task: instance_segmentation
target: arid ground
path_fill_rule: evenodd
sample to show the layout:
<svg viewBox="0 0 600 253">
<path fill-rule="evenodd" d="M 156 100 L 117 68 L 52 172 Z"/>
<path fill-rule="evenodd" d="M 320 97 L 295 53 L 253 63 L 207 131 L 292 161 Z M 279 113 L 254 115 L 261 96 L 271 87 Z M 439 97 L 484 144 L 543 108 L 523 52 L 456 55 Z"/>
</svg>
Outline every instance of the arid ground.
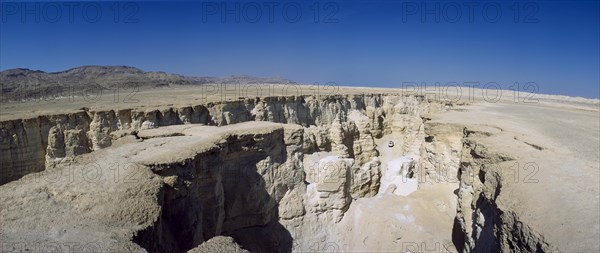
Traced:
<svg viewBox="0 0 600 253">
<path fill-rule="evenodd" d="M 40 251 L 55 250 L 141 252 L 212 252 L 226 250 L 237 252 L 420 252 L 429 251 L 460 252 L 600 252 L 600 104 L 598 100 L 497 90 L 468 89 L 421 92 L 418 88 L 387 89 L 289 84 L 235 84 L 205 83 L 196 85 L 170 85 L 117 93 L 106 89 L 98 96 L 70 94 L 60 97 L 6 101 L 1 105 L 0 121 L 0 243 L 3 252 Z"/>
</svg>

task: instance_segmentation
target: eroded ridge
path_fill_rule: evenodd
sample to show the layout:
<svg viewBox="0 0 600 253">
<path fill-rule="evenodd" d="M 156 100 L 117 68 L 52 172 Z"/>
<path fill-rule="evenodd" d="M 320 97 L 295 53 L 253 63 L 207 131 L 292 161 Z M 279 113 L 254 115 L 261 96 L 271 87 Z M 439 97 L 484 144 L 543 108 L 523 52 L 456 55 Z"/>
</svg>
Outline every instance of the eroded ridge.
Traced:
<svg viewBox="0 0 600 253">
<path fill-rule="evenodd" d="M 455 244 L 461 252 L 553 252 L 558 250 L 548 244 L 542 236 L 520 220 L 519 216 L 510 207 L 497 203 L 499 195 L 503 193 L 503 183 L 513 180 L 515 176 L 509 167 L 513 166 L 514 158 L 508 155 L 489 150 L 486 146 L 478 142 L 477 139 L 492 136 L 489 132 L 467 131 L 464 141 L 460 165 L 460 187 L 458 191 L 458 206 L 456 220 L 457 227 L 453 235 Z"/>
<path fill-rule="evenodd" d="M 0 238 L 6 251 L 38 250 L 49 242 L 60 245 L 77 242 L 81 251 L 91 247 L 100 251 L 137 252 L 205 252 L 220 246 L 242 252 L 305 252 L 424 251 L 433 249 L 444 252 L 550 252 L 558 250 L 539 227 L 508 201 L 516 188 L 510 166 L 521 157 L 505 150 L 517 145 L 540 154 L 549 150 L 534 148 L 543 145 L 518 138 L 499 127 L 438 120 L 437 115 L 446 115 L 455 105 L 449 102 L 436 102 L 420 96 L 375 95 L 321 96 L 319 97 L 276 97 L 175 108 L 97 112 L 85 111 L 73 114 L 41 117 L 2 123 L 2 152 L 3 170 L 12 172 L 0 187 L 1 218 Z M 489 144 L 508 139 L 505 149 Z M 41 159 L 34 163 L 24 159 L 32 155 Z M 467 109 L 454 112 L 468 113 Z"/>
<path fill-rule="evenodd" d="M 328 135 L 327 130 L 334 121 L 345 122 L 351 110 L 359 110 L 368 117 L 369 127 L 375 136 L 380 136 L 385 129 L 384 122 L 391 124 L 391 120 L 383 120 L 399 109 L 401 114 L 413 111 L 422 111 L 428 107 L 421 105 L 425 98 L 421 96 L 404 97 L 393 95 L 369 94 L 371 95 L 337 95 L 316 97 L 312 96 L 270 97 L 221 102 L 179 107 L 145 108 L 99 111 L 91 111 L 87 107 L 77 112 L 6 121 L 0 122 L 0 160 L 3 165 L 0 172 L 0 184 L 12 181 L 32 172 L 36 172 L 53 166 L 63 160 L 111 146 L 113 141 L 125 135 L 134 134 L 139 130 L 179 124 L 200 124 L 220 126 L 249 121 L 266 121 L 301 125 L 307 128 L 311 126 L 313 145 L 306 148 L 313 149 L 322 149 L 329 145 L 330 139 L 320 140 L 321 135 Z M 400 107 L 396 104 L 400 100 L 404 101 Z"/>
<path fill-rule="evenodd" d="M 12 139 L 3 139 L 6 149 L 46 155 L 38 163 L 39 168 L 44 163 L 45 170 L 4 186 L 24 191 L 57 192 L 90 204 L 107 203 L 126 205 L 105 211 L 104 215 L 115 214 L 118 225 L 100 225 L 107 235 L 107 245 L 126 249 L 135 248 L 133 242 L 149 251 L 185 251 L 216 235 L 230 235 L 248 249 L 286 251 L 328 238 L 326 234 L 318 233 L 309 237 L 310 231 L 317 228 L 317 223 L 304 222 L 311 219 L 340 220 L 354 198 L 376 195 L 379 189 L 380 164 L 374 138 L 399 128 L 407 132 L 405 142 L 418 140 L 416 133 L 422 131 L 420 114 L 429 112 L 428 101 L 421 97 L 365 95 L 361 96 L 333 96 L 322 98 L 268 98 L 243 102 L 215 104 L 193 108 L 154 110 L 144 113 L 130 111 L 84 112 L 3 123 L 4 136 L 16 129 Z M 89 180 L 89 163 L 102 175 L 113 175 L 116 167 L 127 171 L 125 178 Z M 14 152 L 4 153 L 8 166 L 2 168 L 13 172 L 28 166 Z M 41 235 L 34 235 L 15 228 L 6 239 L 11 242 L 18 235 L 24 238 L 51 237 L 33 224 L 29 224 L 30 229 L 40 231 Z M 85 241 L 86 233 L 70 234 L 78 219 L 71 218 L 72 223 L 63 224 L 63 233 Z M 77 218 L 87 215 L 87 208 L 78 214 L 78 207 L 67 201 L 55 208 L 77 213 Z M 28 205 L 26 201 L 8 193 L 3 200 L 15 206 Z M 327 157 L 307 165 L 303 157 L 306 153 Z M 258 122 L 233 124 L 251 120 L 289 123 L 275 127 Z M 143 179 L 128 185 L 119 180 L 129 180 L 131 175 L 141 175 Z M 42 136 L 39 142 L 19 141 L 32 139 L 29 135 Z M 38 126 L 29 129 L 25 123 L 37 120 Z M 292 237 L 307 239 L 306 243 L 299 241 L 292 246 Z M 101 200 L 110 196 L 117 197 L 121 202 Z M 256 235 L 264 239 L 262 245 L 256 245 Z M 43 212 L 51 209 L 40 209 L 35 216 L 45 216 Z M 291 231 L 294 236 L 271 231 Z M 25 174 L 38 169 L 26 169 L 18 173 Z M 9 219 L 6 224 L 26 222 Z M 137 203 L 143 203 L 146 209 L 138 210 Z M 92 223 L 107 223 L 101 217 Z M 195 126 L 191 123 L 222 126 Z M 53 193 L 48 198 L 55 200 L 57 194 Z M 135 201 L 136 205 L 128 206 L 128 201 Z M 4 209 L 9 214 L 17 209 Z M 163 126 L 184 123 L 170 128 Z M 102 189 L 114 189 L 107 193 Z M 145 197 L 135 198 L 139 193 Z"/>
</svg>

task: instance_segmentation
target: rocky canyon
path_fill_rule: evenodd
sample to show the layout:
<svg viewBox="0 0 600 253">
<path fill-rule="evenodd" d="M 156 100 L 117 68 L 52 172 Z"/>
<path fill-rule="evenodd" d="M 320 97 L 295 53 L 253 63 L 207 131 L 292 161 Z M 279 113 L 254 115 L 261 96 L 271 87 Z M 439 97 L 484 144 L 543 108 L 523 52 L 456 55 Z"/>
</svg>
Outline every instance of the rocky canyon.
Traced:
<svg viewBox="0 0 600 253">
<path fill-rule="evenodd" d="M 331 94 L 274 94 L 263 96 L 197 101 L 198 87 L 174 90 L 189 97 L 178 103 L 162 103 L 176 100 L 159 91 L 142 92 L 137 104 L 89 103 L 50 103 L 47 108 L 60 108 L 55 113 L 30 102 L 10 102 L 4 105 L 0 130 L 0 243 L 4 252 L 418 252 L 590 252 L 599 250 L 599 115 L 597 100 L 577 100 L 554 96 L 541 96 L 537 103 L 517 103 L 513 101 L 451 100 L 394 89 L 362 89 L 342 87 Z"/>
</svg>

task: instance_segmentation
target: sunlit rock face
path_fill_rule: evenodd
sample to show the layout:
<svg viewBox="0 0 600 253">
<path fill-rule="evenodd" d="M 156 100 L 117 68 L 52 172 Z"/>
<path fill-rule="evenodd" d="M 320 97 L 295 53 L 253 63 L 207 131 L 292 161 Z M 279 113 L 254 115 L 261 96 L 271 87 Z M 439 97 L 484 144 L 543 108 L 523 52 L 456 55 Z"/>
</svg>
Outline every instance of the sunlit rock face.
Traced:
<svg viewBox="0 0 600 253">
<path fill-rule="evenodd" d="M 190 106 L 77 112 L 0 122 L 1 175 L 0 202 L 2 206 L 0 241 L 54 241 L 61 240 L 98 243 L 103 250 L 125 252 L 212 252 L 216 249 L 229 249 L 240 252 L 375 251 L 415 251 L 424 245 L 444 251 L 552 251 L 556 249 L 531 223 L 526 223 L 512 205 L 497 202 L 497 198 L 505 197 L 511 186 L 502 173 L 505 163 L 517 159 L 516 154 L 508 155 L 488 146 L 487 141 L 503 131 L 477 130 L 471 125 L 431 120 L 430 115 L 447 113 L 452 103 L 431 101 L 422 96 L 402 96 L 394 94 L 268 97 Z M 15 250 L 34 250 L 33 245 L 13 245 Z"/>
</svg>

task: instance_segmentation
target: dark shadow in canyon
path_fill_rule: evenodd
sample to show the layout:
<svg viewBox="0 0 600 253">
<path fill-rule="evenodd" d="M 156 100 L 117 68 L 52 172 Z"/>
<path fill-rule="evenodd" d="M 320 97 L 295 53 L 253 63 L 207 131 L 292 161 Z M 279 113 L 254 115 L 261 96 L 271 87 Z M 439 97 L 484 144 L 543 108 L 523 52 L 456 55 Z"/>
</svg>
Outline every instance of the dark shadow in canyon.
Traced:
<svg viewBox="0 0 600 253">
<path fill-rule="evenodd" d="M 276 173 L 276 165 L 285 163 L 287 159 L 286 147 L 282 140 L 271 142 L 267 141 L 257 142 L 254 136 L 246 136 L 228 140 L 229 143 L 199 155 L 187 164 L 174 164 L 162 165 L 152 170 L 164 178 L 175 178 L 171 184 L 165 184 L 157 197 L 161 210 L 160 218 L 151 226 L 134 235 L 133 241 L 149 252 L 185 252 L 218 235 L 231 236 L 243 248 L 255 252 L 292 252 L 292 235 L 279 223 L 278 200 L 267 192 L 267 183 L 264 177 L 269 177 L 268 173 Z M 274 196 L 288 190 L 284 184 L 271 182 Z"/>
</svg>

